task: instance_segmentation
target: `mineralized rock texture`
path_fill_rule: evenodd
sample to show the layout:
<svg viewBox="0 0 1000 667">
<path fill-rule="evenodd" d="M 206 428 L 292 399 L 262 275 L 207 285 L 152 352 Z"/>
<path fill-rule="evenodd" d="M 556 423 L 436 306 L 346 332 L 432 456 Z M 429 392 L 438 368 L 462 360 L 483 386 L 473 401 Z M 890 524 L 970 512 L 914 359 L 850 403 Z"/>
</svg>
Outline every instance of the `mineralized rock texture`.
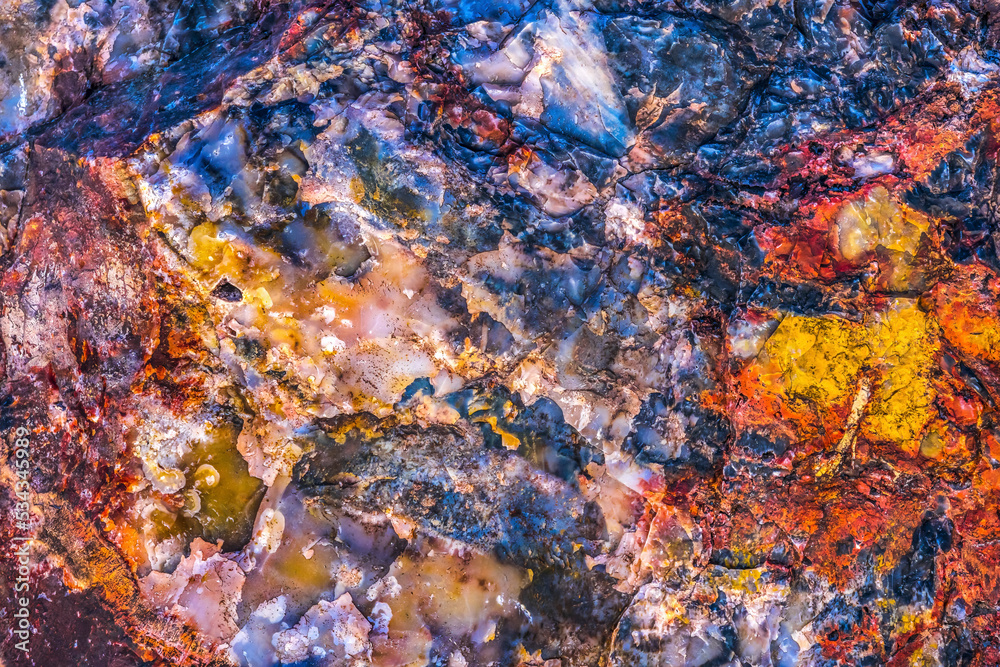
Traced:
<svg viewBox="0 0 1000 667">
<path fill-rule="evenodd" d="M 1000 5 L 992 0 L 8 0 L 0 6 L 0 548 L 0 665 L 106 666 L 789 667 L 994 667 L 1000 664 L 1000 186 Z"/>
</svg>

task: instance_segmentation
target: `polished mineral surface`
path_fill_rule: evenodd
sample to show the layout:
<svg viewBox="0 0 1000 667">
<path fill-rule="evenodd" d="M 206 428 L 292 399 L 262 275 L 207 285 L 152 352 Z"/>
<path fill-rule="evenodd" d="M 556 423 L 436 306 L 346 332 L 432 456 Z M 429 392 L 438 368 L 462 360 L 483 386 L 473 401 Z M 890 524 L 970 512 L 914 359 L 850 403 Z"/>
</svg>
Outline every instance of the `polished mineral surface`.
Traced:
<svg viewBox="0 0 1000 667">
<path fill-rule="evenodd" d="M 994 667 L 1000 664 L 1000 206 L 1000 7 L 995 0 L 8 0 L 0 5 L 0 508 L 0 665 L 79 666 L 804 667 Z"/>
</svg>

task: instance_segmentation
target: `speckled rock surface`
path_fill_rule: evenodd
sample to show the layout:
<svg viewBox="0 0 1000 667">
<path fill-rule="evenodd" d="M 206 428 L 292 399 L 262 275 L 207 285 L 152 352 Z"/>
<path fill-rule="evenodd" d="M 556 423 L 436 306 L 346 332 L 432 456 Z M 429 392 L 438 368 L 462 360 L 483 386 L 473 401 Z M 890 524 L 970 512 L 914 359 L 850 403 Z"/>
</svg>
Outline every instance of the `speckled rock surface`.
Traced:
<svg viewBox="0 0 1000 667">
<path fill-rule="evenodd" d="M 1000 110 L 1000 7 L 988 1 L 546 0 L 541 1 L 12 0 L 0 8 L 0 415 L 4 436 L 0 450 L 0 653 L 3 665 L 226 665 L 614 667 L 990 667 L 1000 664 L 1000 231 L 996 217 Z"/>
</svg>

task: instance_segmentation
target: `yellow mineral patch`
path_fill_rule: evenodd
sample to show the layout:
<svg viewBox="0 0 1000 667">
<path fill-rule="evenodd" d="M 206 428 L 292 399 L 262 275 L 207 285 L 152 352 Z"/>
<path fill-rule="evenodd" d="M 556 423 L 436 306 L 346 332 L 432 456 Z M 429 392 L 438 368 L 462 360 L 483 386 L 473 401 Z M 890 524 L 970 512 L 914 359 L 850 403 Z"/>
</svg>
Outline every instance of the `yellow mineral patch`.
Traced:
<svg viewBox="0 0 1000 667">
<path fill-rule="evenodd" d="M 899 634 L 907 634 L 919 631 L 923 628 L 933 625 L 934 621 L 934 617 L 932 609 L 928 608 L 924 609 L 911 609 L 904 608 L 896 624 L 896 629 Z"/>
<path fill-rule="evenodd" d="M 854 322 L 835 316 L 813 317 L 787 315 L 765 344 L 760 354 L 740 375 L 741 391 L 750 398 L 752 407 L 745 412 L 749 420 L 758 423 L 784 418 L 795 424 L 796 434 L 800 439 L 822 436 L 829 447 L 836 444 L 848 426 L 852 407 L 861 409 L 860 435 L 868 441 L 893 444 L 914 455 L 920 448 L 923 434 L 934 413 L 935 390 L 930 377 L 940 346 L 938 325 L 911 299 L 891 299 L 886 307 L 864 322 Z M 870 398 L 864 405 L 854 406 L 862 384 L 862 374 L 871 382 Z"/>
<path fill-rule="evenodd" d="M 940 344 L 937 325 L 917 305 L 916 300 L 894 300 L 884 312 L 876 314 L 868 329 L 873 345 L 874 358 L 872 363 L 881 371 L 882 382 L 874 392 L 861 428 L 862 434 L 870 440 L 897 443 L 912 455 L 920 445 L 920 436 L 935 412 L 933 406 L 935 393 L 930 376 Z"/>
<path fill-rule="evenodd" d="M 512 450 L 516 450 L 520 447 L 521 442 L 515 435 L 504 429 L 502 425 L 498 424 L 498 420 L 496 416 L 491 414 L 482 414 L 478 412 L 470 415 L 470 420 L 475 423 L 484 423 L 489 425 L 492 431 L 500 436 L 503 446 L 507 449 Z"/>
<path fill-rule="evenodd" d="M 848 399 L 861 366 L 869 354 L 861 327 L 844 319 L 833 317 L 792 317 L 785 318 L 765 345 L 763 356 L 776 380 L 780 381 L 790 401 L 823 406 L 841 403 Z"/>
<path fill-rule="evenodd" d="M 835 234 L 837 247 L 843 259 L 856 264 L 863 264 L 870 260 L 875 252 L 879 250 L 888 255 L 890 265 L 879 267 L 880 275 L 872 287 L 897 291 L 909 289 L 919 277 L 914 260 L 924 234 L 930 231 L 930 221 L 926 216 L 894 201 L 885 188 L 880 186 L 872 189 L 867 197 L 848 202 L 838 212 L 833 230 Z"/>
<path fill-rule="evenodd" d="M 184 443 L 174 448 L 179 454 L 174 460 L 178 468 L 167 471 L 158 467 L 162 476 L 169 472 L 177 478 L 177 483 L 164 491 L 162 482 L 154 482 L 154 487 L 168 496 L 162 500 L 148 498 L 141 504 L 151 563 L 159 560 L 153 553 L 153 544 L 175 539 L 185 544 L 197 536 L 213 543 L 220 539 L 231 549 L 243 544 L 249 536 L 258 504 L 264 490 L 260 480 L 249 475 L 246 463 L 235 448 L 237 428 L 232 422 L 220 420 L 192 433 L 176 433 L 175 439 Z M 148 451 L 144 462 L 148 477 L 157 460 L 155 449 Z M 151 424 L 154 429 L 160 425 Z"/>
<path fill-rule="evenodd" d="M 202 271 L 204 276 L 209 280 L 225 277 L 235 284 L 260 283 L 276 278 L 275 271 L 267 271 L 267 265 L 275 266 L 280 264 L 280 257 L 274 252 L 262 247 L 239 248 L 227 239 L 221 238 L 219 225 L 212 222 L 205 222 L 192 229 L 189 239 L 189 247 L 190 255 L 196 268 Z M 252 252 L 254 256 L 252 260 L 248 255 Z"/>
<path fill-rule="evenodd" d="M 836 229 L 839 248 L 844 258 L 850 261 L 859 261 L 878 247 L 894 252 L 914 254 L 919 246 L 921 235 L 929 230 L 929 220 L 921 214 L 893 201 L 885 188 L 880 186 L 873 189 L 865 198 L 849 202 L 839 212 L 836 219 Z"/>
<path fill-rule="evenodd" d="M 219 474 L 217 469 L 213 466 L 209 464 L 201 464 L 195 472 L 195 485 L 199 486 L 203 485 L 207 487 L 215 487 L 219 482 Z"/>
<path fill-rule="evenodd" d="M 836 228 L 838 234 L 839 248 L 845 259 L 854 262 L 863 260 L 868 253 L 874 250 L 879 238 L 878 224 L 872 220 L 867 200 L 860 201 L 848 203 L 839 213 L 837 217 Z"/>
</svg>

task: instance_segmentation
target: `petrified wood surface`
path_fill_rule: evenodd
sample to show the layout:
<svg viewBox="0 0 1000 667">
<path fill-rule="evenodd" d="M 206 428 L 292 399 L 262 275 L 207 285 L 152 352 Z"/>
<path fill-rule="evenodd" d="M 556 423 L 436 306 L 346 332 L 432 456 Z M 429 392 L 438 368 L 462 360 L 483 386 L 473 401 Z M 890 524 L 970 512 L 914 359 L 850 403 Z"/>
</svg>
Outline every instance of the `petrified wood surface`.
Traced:
<svg viewBox="0 0 1000 667">
<path fill-rule="evenodd" d="M 219 0 L 8 0 L 0 6 L 0 406 L 4 437 L 0 446 L 0 665 L 246 665 L 774 667 L 891 666 L 994 667 L 1000 663 L 1000 229 L 996 215 L 1000 109 L 1000 6 L 988 0 L 735 0 L 337 1 Z M 30 615 L 28 644 L 17 635 L 22 607 Z"/>
</svg>

